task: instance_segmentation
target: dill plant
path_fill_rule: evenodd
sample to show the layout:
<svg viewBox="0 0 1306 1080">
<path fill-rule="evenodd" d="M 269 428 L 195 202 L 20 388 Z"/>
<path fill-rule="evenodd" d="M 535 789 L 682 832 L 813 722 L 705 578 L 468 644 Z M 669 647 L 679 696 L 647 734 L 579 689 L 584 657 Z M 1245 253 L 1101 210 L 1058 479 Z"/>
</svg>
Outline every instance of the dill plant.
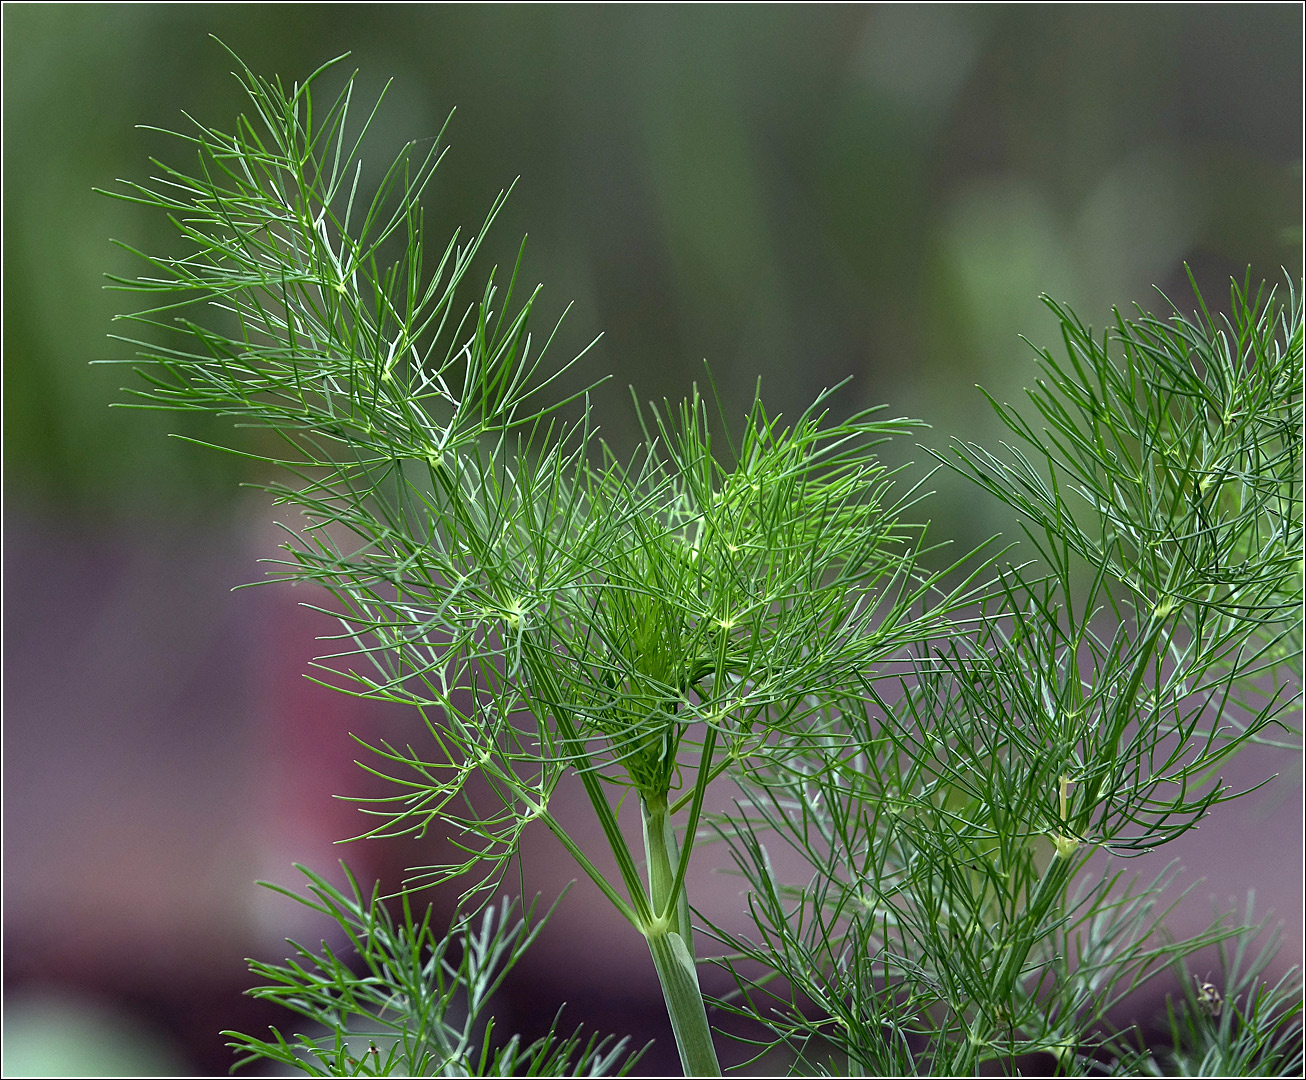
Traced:
<svg viewBox="0 0 1306 1080">
<path fill-rule="evenodd" d="M 1113 869 L 1085 882 L 1090 853 L 1135 854 L 1165 844 L 1235 795 L 1218 781 L 1218 766 L 1249 740 L 1291 739 L 1301 655 L 1301 313 L 1296 298 L 1234 290 L 1234 319 L 1121 317 L 1100 340 L 1057 305 L 1067 357 L 1045 352 L 1032 400 L 1047 427 L 993 402 L 1015 440 L 1001 455 L 963 444 L 938 456 L 1019 513 L 1041 562 L 1014 567 L 986 547 L 942 571 L 923 568 L 924 532 L 906 522 L 920 489 L 900 493 L 873 449 L 920 426 L 871 410 L 836 423 L 823 396 L 783 424 L 756 398 L 737 437 L 715 438 L 711 395 L 642 410 L 640 450 L 620 459 L 598 438 L 585 394 L 559 397 L 528 325 L 536 293 L 521 298 L 517 271 L 466 300 L 468 273 L 485 231 L 428 249 L 419 202 L 441 157 L 439 140 L 409 145 L 366 197 L 359 149 L 374 113 L 351 129 L 352 78 L 325 109 L 312 96 L 327 64 L 299 86 L 261 79 L 237 60 L 252 109 L 229 135 L 198 123 L 182 138 L 197 163 L 109 193 L 168 212 L 190 249 L 116 285 L 145 295 L 146 307 L 126 315 L 140 375 L 134 407 L 209 411 L 269 432 L 283 450 L 249 455 L 281 472 L 266 490 L 300 515 L 270 576 L 324 586 L 343 631 L 320 677 L 346 693 L 412 705 L 421 738 L 370 746 L 394 794 L 366 803 L 371 836 L 449 833 L 462 853 L 447 864 L 412 868 L 397 921 L 373 893 L 339 891 L 307 870 L 312 906 L 340 922 L 358 957 L 295 946 L 298 960 L 253 968 L 270 982 L 253 993 L 283 1002 L 325 1031 L 267 1040 L 231 1033 L 244 1060 L 266 1056 L 317 1075 L 602 1074 L 634 1067 L 625 1043 L 552 1032 L 537 1044 L 496 1047 L 477 1017 L 534 933 L 505 907 L 484 913 L 528 827 L 548 829 L 649 947 L 686 1074 L 720 1074 L 697 970 L 711 939 L 737 990 L 715 1005 L 753 1018 L 808 1071 L 972 1073 L 986 1063 L 1046 1051 L 1066 1073 L 1161 1068 L 1106 1016 L 1126 994 L 1202 945 L 1247 940 L 1251 930 L 1218 923 L 1193 942 L 1159 940 L 1163 879 L 1140 888 Z M 1300 1066 L 1299 982 L 1257 983 L 1263 959 L 1225 986 L 1218 1022 L 1206 994 L 1178 1008 L 1174 1054 L 1196 1053 L 1204 1038 L 1225 1064 Z M 692 926 L 685 871 L 712 838 L 746 879 L 755 935 Z M 551 801 L 566 776 L 578 777 L 616 867 L 612 878 L 555 816 Z M 411 912 L 418 888 L 457 884 L 467 908 L 449 939 Z M 810 867 L 801 883 L 778 879 L 767 846 L 789 845 Z M 717 780 L 736 786 L 735 811 L 705 814 L 704 793 Z M 640 814 L 643 850 L 631 850 L 617 820 L 624 807 Z"/>
</svg>

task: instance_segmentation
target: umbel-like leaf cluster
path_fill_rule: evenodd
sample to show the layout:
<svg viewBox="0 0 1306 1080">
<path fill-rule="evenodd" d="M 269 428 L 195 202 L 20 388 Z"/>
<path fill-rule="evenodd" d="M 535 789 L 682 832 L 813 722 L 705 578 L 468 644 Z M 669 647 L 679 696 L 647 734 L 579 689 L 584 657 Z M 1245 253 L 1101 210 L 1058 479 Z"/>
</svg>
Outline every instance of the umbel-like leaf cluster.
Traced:
<svg viewBox="0 0 1306 1080">
<path fill-rule="evenodd" d="M 372 119 L 351 127 L 352 79 L 324 112 L 310 92 L 331 65 L 289 90 L 240 67 L 253 109 L 230 135 L 198 124 L 184 139 L 196 162 L 115 194 L 169 212 L 188 248 L 120 286 L 151 298 L 126 320 L 138 328 L 136 407 L 211 411 L 263 432 L 254 457 L 277 504 L 298 510 L 271 578 L 323 585 L 342 628 L 320 678 L 344 692 L 416 706 L 424 740 L 376 743 L 371 770 L 396 786 L 363 808 L 379 820 L 365 835 L 446 833 L 461 852 L 450 863 L 414 869 L 416 883 L 460 882 L 464 897 L 490 898 L 531 823 L 540 821 L 648 944 L 687 1074 L 720 1072 L 701 992 L 685 877 L 692 855 L 715 836 L 746 880 L 756 936 L 709 927 L 738 991 L 717 1006 L 752 1017 L 801 1067 L 874 1073 L 969 1072 L 1031 1053 L 1051 1054 L 1065 1073 L 1148 1070 L 1150 1058 L 1106 1023 L 1122 997 L 1202 946 L 1248 936 L 1221 922 L 1192 942 L 1157 944 L 1167 875 L 1144 887 L 1109 869 L 1085 886 L 1082 871 L 1095 851 L 1129 856 L 1164 846 L 1232 797 L 1218 770 L 1247 741 L 1283 740 L 1300 688 L 1302 315 L 1297 298 L 1234 288 L 1231 317 L 1120 318 L 1100 339 L 1057 303 L 1066 357 L 1043 351 L 1030 414 L 992 402 L 1015 441 L 999 453 L 960 443 L 939 458 L 1016 511 L 1040 561 L 1012 567 L 982 549 L 941 572 L 923 570 L 924 534 L 905 520 L 920 490 L 899 491 L 874 448 L 921 425 L 872 410 L 835 421 L 828 390 L 792 422 L 769 414 L 758 395 L 738 429 L 707 393 L 639 411 L 643 441 L 620 458 L 599 439 L 586 392 L 561 393 L 528 326 L 537 291 L 517 304 L 520 257 L 502 296 L 491 278 L 467 299 L 469 266 L 505 197 L 496 198 L 481 232 L 428 253 L 419 202 L 441 157 L 439 141 L 408 146 L 373 189 L 359 151 Z M 368 975 L 306 948 L 261 991 L 327 1026 L 327 1040 L 238 1039 L 248 1053 L 331 1073 L 403 1068 L 415 1073 L 629 1068 L 620 1046 L 558 1038 L 496 1051 L 473 1018 L 532 934 L 494 915 L 458 961 L 405 904 L 403 922 L 310 876 L 317 906 L 345 928 Z M 1265 991 L 1256 966 L 1237 962 L 1214 1041 L 1216 1060 L 1277 1069 L 1300 1062 L 1297 981 Z M 580 781 L 616 871 L 569 833 L 550 805 L 568 777 Z M 357 1050 L 360 1017 L 388 1017 L 389 1049 Z M 723 776 L 737 787 L 733 813 L 705 815 L 706 789 Z M 788 846 L 808 869 L 794 882 L 776 872 L 767 844 Z M 617 819 L 630 794 L 645 844 L 633 852 Z M 1202 1040 L 1176 1018 L 1176 1062 Z"/>
<path fill-rule="evenodd" d="M 649 414 L 645 444 L 632 461 L 616 461 L 596 439 L 588 411 L 563 419 L 574 398 L 544 403 L 542 390 L 568 365 L 543 377 L 528 327 L 534 294 L 512 315 L 516 273 L 500 301 L 493 282 L 460 314 L 455 297 L 483 236 L 452 241 L 429 267 L 418 202 L 440 157 L 437 146 L 405 150 L 369 201 L 361 197 L 360 140 L 346 125 L 350 86 L 325 114 L 313 112 L 307 84 L 291 93 L 244 73 L 259 123 L 243 120 L 235 136 L 200 128 L 194 176 L 166 167 L 154 187 L 131 184 L 125 197 L 170 210 L 197 253 L 150 262 L 160 276 L 120 283 L 167 299 L 128 318 L 179 343 L 127 339 L 149 363 L 137 406 L 212 411 L 270 431 L 287 449 L 257 456 L 295 479 L 267 484 L 279 503 L 300 508 L 308 526 L 294 530 L 276 577 L 321 583 L 335 596 L 349 649 L 327 658 L 342 689 L 434 710 L 442 759 L 431 763 L 386 747 L 383 752 L 422 773 L 421 795 L 400 798 L 385 829 L 420 830 L 443 811 L 470 771 L 491 767 L 513 817 L 544 806 L 563 768 L 601 766 L 646 794 L 667 794 L 681 737 L 691 724 L 715 730 L 737 764 L 773 752 L 812 729 L 810 699 L 851 690 L 853 677 L 918 634 L 919 602 L 930 588 L 910 575 L 915 547 L 871 448 L 916 424 L 867 414 L 828 424 L 823 397 L 793 423 L 783 426 L 755 402 L 738 445 L 713 446 L 704 397 Z M 488 851 L 515 843 L 486 822 Z M 776 740 L 753 730 L 762 715 Z"/>
</svg>

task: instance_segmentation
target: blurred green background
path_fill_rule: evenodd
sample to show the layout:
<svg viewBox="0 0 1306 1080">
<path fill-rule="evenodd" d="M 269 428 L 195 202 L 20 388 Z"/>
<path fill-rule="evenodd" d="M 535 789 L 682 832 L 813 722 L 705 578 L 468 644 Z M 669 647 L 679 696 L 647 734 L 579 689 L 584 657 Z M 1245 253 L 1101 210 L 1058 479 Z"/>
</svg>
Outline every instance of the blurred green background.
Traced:
<svg viewBox="0 0 1306 1080">
<path fill-rule="evenodd" d="M 682 396 L 709 361 L 728 409 L 741 415 L 760 376 L 770 411 L 797 412 L 821 389 L 852 375 L 837 410 L 882 403 L 934 425 L 921 440 L 940 447 L 952 436 L 992 443 L 998 432 L 973 384 L 1014 400 L 1032 372 L 1031 341 L 1055 345 L 1055 326 L 1036 298 L 1047 291 L 1099 327 L 1115 305 L 1163 306 L 1152 285 L 1189 308 L 1185 261 L 1217 309 L 1232 277 L 1301 280 L 1302 10 L 1299 4 L 1161 5 L 570 6 L 5 4 L 3 11 L 6 992 L 44 992 L 26 1007 L 63 1031 L 103 1029 L 105 1007 L 150 1025 L 158 1038 L 126 1065 L 101 1060 L 98 1071 L 218 1073 L 230 1061 L 216 1030 L 242 1024 L 243 955 L 284 956 L 276 942 L 296 929 L 249 884 L 298 860 L 323 868 L 342 853 L 328 842 L 356 830 L 331 809 L 330 794 L 359 791 L 347 734 L 378 722 L 298 680 L 320 627 L 294 613 L 299 594 L 228 592 L 272 546 L 266 501 L 239 495 L 243 464 L 164 436 L 206 434 L 195 419 L 110 409 L 126 372 L 87 362 L 127 354 L 105 336 L 130 299 L 103 288 L 103 274 L 141 272 L 110 237 L 152 253 L 176 250 L 167 222 L 91 192 L 118 179 L 145 180 L 151 155 L 179 162 L 182 145 L 138 124 L 185 131 L 183 111 L 224 130 L 244 104 L 217 34 L 257 72 L 293 81 L 347 50 L 365 101 L 394 78 L 366 163 L 381 169 L 404 141 L 434 135 L 457 106 L 426 220 L 436 245 L 456 226 L 476 229 L 497 192 L 521 176 L 480 269 L 510 261 L 528 231 L 525 283 L 544 282 L 537 335 L 573 303 L 552 354 L 558 364 L 604 334 L 570 377 L 573 387 L 613 373 L 595 400 L 607 436 L 620 446 L 631 437 L 630 384 L 643 399 Z M 568 996 L 571 1018 L 665 1042 L 655 981 L 625 1000 L 629 977 L 590 972 L 626 945 L 578 887 L 559 915 L 557 932 L 585 932 L 600 943 L 579 966 L 565 944 L 541 943 L 536 1007 L 548 1016 Z M 1290 921 L 1300 909 L 1300 821 L 1282 784 L 1273 798 L 1181 854 L 1236 900 L 1251 883 Z M 947 477 L 938 478 L 934 534 L 972 544 L 1012 524 Z M 364 856 L 365 845 L 345 851 L 365 878 L 416 862 L 412 850 Z M 58 1037 L 32 1035 L 23 1061 L 64 1048 Z M 82 1022 L 54 992 L 94 998 Z M 585 969 L 603 990 L 562 985 Z M 890 459 L 926 458 L 904 445 Z M 1297 929 L 1286 961 L 1302 957 Z"/>
</svg>

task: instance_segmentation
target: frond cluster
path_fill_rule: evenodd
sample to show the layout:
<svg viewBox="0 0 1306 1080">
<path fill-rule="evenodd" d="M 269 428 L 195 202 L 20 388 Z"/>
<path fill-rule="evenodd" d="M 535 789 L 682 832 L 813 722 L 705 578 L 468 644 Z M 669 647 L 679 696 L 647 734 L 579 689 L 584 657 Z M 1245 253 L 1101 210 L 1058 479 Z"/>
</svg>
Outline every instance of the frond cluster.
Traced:
<svg viewBox="0 0 1306 1080">
<path fill-rule="evenodd" d="M 279 1003 L 308 1022 L 305 1030 L 288 1038 L 273 1027 L 270 1040 L 228 1031 L 240 1063 L 267 1059 L 310 1076 L 548 1076 L 627 1075 L 644 1051 L 628 1052 L 628 1040 L 559 1032 L 560 1015 L 547 1035 L 527 1045 L 516 1036 L 496 1045 L 493 1017 L 484 1015 L 492 996 L 538 934 L 549 916 L 532 924 L 533 908 L 514 920 L 515 905 L 508 901 L 486 910 L 477 922 L 464 917 L 443 937 L 431 925 L 431 908 L 417 920 L 405 894 L 398 919 L 386 906 L 376 887 L 366 895 L 346 868 L 349 891 L 344 893 L 321 876 L 301 867 L 312 899 L 275 886 L 268 887 L 331 919 L 350 952 L 343 954 L 323 940 L 318 951 L 291 941 L 296 955 L 284 964 L 251 962 L 253 974 L 268 981 L 248 992 L 254 997 Z"/>
<path fill-rule="evenodd" d="M 1065 356 L 1044 350 L 1026 411 L 991 401 L 1013 440 L 999 452 L 963 443 L 935 456 L 1015 511 L 1039 562 L 999 567 L 1001 553 L 977 551 L 943 571 L 922 570 L 925 533 L 905 520 L 920 494 L 877 460 L 876 447 L 921 425 L 872 410 L 835 419 L 829 389 L 793 420 L 769 414 L 757 394 L 740 427 L 696 387 L 686 401 L 641 409 L 642 446 L 621 460 L 599 439 L 586 392 L 562 395 L 529 326 L 538 290 L 520 300 L 521 255 L 501 296 L 493 275 L 469 296 L 471 263 L 506 196 L 495 199 L 479 234 L 428 250 L 420 202 L 441 159 L 440 140 L 407 146 L 378 182 L 364 175 L 360 147 L 376 112 L 351 125 L 352 78 L 324 112 L 310 92 L 332 65 L 289 89 L 240 69 L 254 111 L 229 135 L 199 124 L 182 139 L 196 162 L 114 194 L 169 213 L 187 249 L 116 285 L 147 298 L 134 314 L 138 408 L 211 411 L 259 432 L 249 456 L 275 475 L 262 485 L 292 516 L 271 578 L 322 585 L 341 627 L 319 677 L 342 691 L 417 707 L 421 740 L 374 743 L 370 770 L 395 786 L 363 807 L 378 821 L 365 835 L 447 833 L 461 852 L 448 864 L 414 869 L 417 882 L 462 881 L 465 896 L 491 894 L 532 823 L 541 822 L 649 945 L 687 1071 L 718 1071 L 695 969 L 685 872 L 702 839 L 719 838 L 746 883 L 756 936 L 715 931 L 737 991 L 719 1005 L 755 1018 L 808 1069 L 961 1075 L 1042 1053 L 1068 1074 L 1163 1068 L 1108 1023 L 1120 1000 L 1200 946 L 1248 940 L 1244 929 L 1219 923 L 1190 943 L 1160 940 L 1167 875 L 1142 888 L 1113 871 L 1076 885 L 1093 853 L 1131 856 L 1163 847 L 1232 797 L 1219 770 L 1249 740 L 1295 747 L 1302 666 L 1302 310 L 1298 294 L 1232 289 L 1232 315 L 1117 316 L 1101 338 L 1055 301 Z M 624 1072 L 624 1045 L 561 1036 L 495 1048 L 476 1016 L 534 934 L 504 910 L 443 940 L 410 916 L 309 875 L 314 904 L 343 927 L 365 972 L 303 947 L 258 990 L 323 1026 L 328 1034 L 236 1040 L 244 1051 L 321 1075 Z M 1218 1025 L 1209 994 L 1174 1014 L 1171 1066 L 1210 1071 L 1300 1067 L 1299 981 L 1269 988 L 1251 979 L 1227 984 Z M 562 825 L 550 804 L 567 775 L 579 778 L 616 867 L 615 876 Z M 643 860 L 631 851 L 608 795 L 614 784 L 640 804 Z M 739 787 L 733 812 L 705 816 L 705 791 L 724 775 Z M 783 845 L 806 866 L 802 881 L 782 880 L 767 846 Z"/>
</svg>

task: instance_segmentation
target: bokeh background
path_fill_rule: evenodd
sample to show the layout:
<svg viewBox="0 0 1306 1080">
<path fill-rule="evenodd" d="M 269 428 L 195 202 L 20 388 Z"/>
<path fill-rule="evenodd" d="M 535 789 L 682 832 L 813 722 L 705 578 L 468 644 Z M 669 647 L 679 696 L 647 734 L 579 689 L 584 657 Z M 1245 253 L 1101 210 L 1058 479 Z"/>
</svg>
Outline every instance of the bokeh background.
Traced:
<svg viewBox="0 0 1306 1080">
<path fill-rule="evenodd" d="M 321 932 L 253 882 L 261 876 L 292 885 L 294 860 L 325 870 L 344 854 L 362 877 L 392 879 L 425 857 L 418 841 L 331 846 L 361 828 L 356 813 L 332 794 L 368 792 L 349 735 L 400 731 L 408 718 L 328 694 L 300 677 L 325 627 L 291 588 L 239 590 L 277 544 L 268 500 L 240 489 L 245 465 L 164 436 L 211 431 L 193 419 L 111 409 L 126 373 L 87 362 L 126 353 L 105 336 L 129 299 L 103 288 L 104 274 L 140 270 L 110 237 L 151 252 L 174 246 L 165 222 L 91 189 L 147 176 L 149 155 L 176 161 L 183 150 L 148 126 L 185 130 L 181 110 L 222 129 L 244 105 L 217 34 L 258 72 L 294 81 L 347 50 L 366 99 L 393 77 L 368 162 L 381 166 L 405 139 L 436 134 L 455 105 L 447 157 L 426 212 L 435 235 L 478 226 L 494 195 L 520 175 L 482 266 L 510 262 L 527 231 L 525 279 L 542 282 L 541 327 L 570 308 L 552 353 L 559 364 L 603 333 L 572 375 L 574 385 L 613 373 L 594 401 L 612 442 L 630 438 L 629 385 L 644 399 L 681 396 L 709 362 L 728 410 L 741 413 L 759 376 L 771 409 L 794 412 L 824 387 L 853 375 L 835 403 L 842 411 L 881 402 L 933 425 L 924 442 L 998 437 L 974 383 L 1013 400 L 1032 369 L 1031 341 L 1056 343 L 1038 294 L 1049 292 L 1099 327 L 1115 305 L 1165 306 L 1152 287 L 1187 306 L 1186 263 L 1216 308 L 1231 277 L 1301 280 L 1302 12 L 1300 5 L 606 7 L 390 5 L 5 5 L 3 11 L 4 686 L 5 1072 L 225 1074 L 222 1028 L 256 1029 L 274 1019 L 243 997 L 246 956 L 282 957 L 282 937 Z M 1296 754 L 1249 756 L 1247 778 L 1279 772 L 1277 782 L 1136 868 L 1152 876 L 1173 856 L 1196 887 L 1175 917 L 1180 934 L 1257 892 L 1257 910 L 1287 920 L 1278 971 L 1301 961 L 1301 766 Z M 657 1074 L 675 1057 L 646 952 L 591 891 L 578 884 L 496 1014 L 529 1033 L 568 1000 L 570 1020 L 660 1041 L 642 1069 Z M 930 512 L 936 533 L 970 545 L 1012 524 L 974 493 L 941 476 Z M 524 855 L 525 884 L 551 900 L 574 873 L 547 835 Z M 711 876 L 695 892 L 718 916 L 741 908 L 737 882 Z M 889 456 L 923 463 L 923 451 L 904 445 Z"/>
</svg>

